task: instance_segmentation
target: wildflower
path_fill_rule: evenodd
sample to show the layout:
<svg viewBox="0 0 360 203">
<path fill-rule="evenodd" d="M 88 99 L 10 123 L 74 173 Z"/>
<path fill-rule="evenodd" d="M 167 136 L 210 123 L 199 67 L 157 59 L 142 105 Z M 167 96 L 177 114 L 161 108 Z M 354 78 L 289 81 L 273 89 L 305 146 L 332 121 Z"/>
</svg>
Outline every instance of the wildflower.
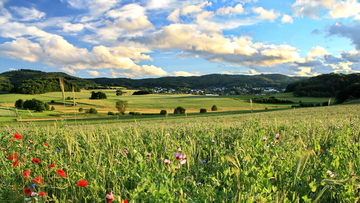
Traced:
<svg viewBox="0 0 360 203">
<path fill-rule="evenodd" d="M 36 185 L 32 184 L 31 183 L 30 188 L 34 188 L 35 186 Z"/>
<path fill-rule="evenodd" d="M 186 159 L 182 159 L 184 160 L 180 161 L 180 164 L 183 165 L 186 163 Z"/>
<path fill-rule="evenodd" d="M 29 169 L 28 171 L 23 172 L 23 176 L 27 178 L 29 177 L 30 173 Z"/>
<path fill-rule="evenodd" d="M 36 194 L 38 193 L 32 192 L 30 196 L 32 197 L 38 195 Z"/>
<path fill-rule="evenodd" d="M 350 178 L 354 177 L 355 176 L 354 173 L 355 172 L 351 173 Z"/>
<path fill-rule="evenodd" d="M 16 161 L 13 163 L 13 167 L 18 167 L 19 166 L 18 161 Z"/>
<path fill-rule="evenodd" d="M 275 137 L 278 141 L 280 138 L 279 134 L 276 134 Z"/>
<path fill-rule="evenodd" d="M 61 151 L 59 150 L 55 151 L 58 153 Z"/>
<path fill-rule="evenodd" d="M 46 143 L 43 144 L 46 146 L 48 146 L 48 144 Z"/>
<path fill-rule="evenodd" d="M 332 173 L 332 172 L 328 170 L 327 172 L 330 176 Z"/>
<path fill-rule="evenodd" d="M 150 159 L 146 159 L 146 162 L 150 161 L 148 160 Z"/>
<path fill-rule="evenodd" d="M 275 146 L 275 143 L 273 142 L 270 143 L 272 144 L 270 145 Z"/>
<path fill-rule="evenodd" d="M 32 162 L 37 163 L 42 163 L 38 160 L 40 159 L 36 159 L 34 158 L 33 157 Z"/>
<path fill-rule="evenodd" d="M 215 142 L 212 138 L 211 142 L 214 143 Z"/>
<path fill-rule="evenodd" d="M 13 156 L 11 154 L 8 158 L 9 162 L 11 160 L 13 160 Z"/>
<path fill-rule="evenodd" d="M 27 194 L 31 194 L 31 189 L 29 188 L 25 189 L 24 188 L 24 193 Z"/>
<path fill-rule="evenodd" d="M 299 186 L 302 186 L 302 183 L 299 183 Z"/>
<path fill-rule="evenodd" d="M 7 186 L 6 182 L 2 182 L 3 187 L 6 187 Z"/>
<path fill-rule="evenodd" d="M 11 139 L 11 142 L 14 142 L 14 139 Z"/>
<path fill-rule="evenodd" d="M 149 153 L 147 153 L 147 157 L 150 158 L 151 156 L 151 154 Z"/>
<path fill-rule="evenodd" d="M 350 140 L 350 143 L 354 142 L 352 141 L 354 140 Z"/>
<path fill-rule="evenodd" d="M 155 142 L 157 138 L 154 138 Z"/>
<path fill-rule="evenodd" d="M 182 150 L 179 146 L 178 151 L 180 154 L 182 151 Z"/>
<path fill-rule="evenodd" d="M 114 199 L 114 195 L 112 193 L 111 191 L 111 193 L 106 195 L 106 197 L 108 200 L 107 199 L 108 203 L 111 203 Z"/>
<path fill-rule="evenodd" d="M 79 180 L 77 184 L 78 186 L 82 187 L 86 187 L 87 185 L 87 181 L 85 180 Z"/>
<path fill-rule="evenodd" d="M 57 173 L 64 178 L 66 177 L 66 175 L 64 171 L 60 169 L 56 171 L 58 172 Z"/>
<path fill-rule="evenodd" d="M 165 158 L 164 163 L 167 165 L 171 163 L 171 161 L 167 159 L 166 159 Z"/>
<path fill-rule="evenodd" d="M 201 184 L 199 181 L 198 185 L 200 186 Z"/>
<path fill-rule="evenodd" d="M 46 193 L 45 192 L 41 192 L 40 191 L 39 196 L 46 196 Z"/>
<path fill-rule="evenodd" d="M 22 136 L 16 133 L 14 135 L 15 140 L 16 139 L 21 140 L 22 138 Z"/>
<path fill-rule="evenodd" d="M 182 157 L 183 159 L 183 155 L 178 153 L 175 153 L 174 156 L 179 162 Z"/>
<path fill-rule="evenodd" d="M 283 160 L 285 160 L 285 157 L 280 158 Z"/>
<path fill-rule="evenodd" d="M 50 164 L 49 167 L 52 168 L 56 166 L 54 164 Z"/>
<path fill-rule="evenodd" d="M 203 160 L 202 162 L 203 164 L 207 162 Z"/>
<path fill-rule="evenodd" d="M 32 144 L 35 142 L 30 140 L 29 139 L 29 143 Z"/>
<path fill-rule="evenodd" d="M 267 141 L 267 139 L 268 138 L 264 137 L 263 136 L 262 141 Z"/>
<path fill-rule="evenodd" d="M 3 151 L 7 148 L 4 147 L 0 149 L 2 150 Z"/>
<path fill-rule="evenodd" d="M 323 152 L 325 150 L 321 149 L 320 148 L 320 152 Z"/>
<path fill-rule="evenodd" d="M 43 181 L 41 180 L 42 178 L 38 176 L 32 181 L 35 183 L 37 182 L 38 183 L 41 185 L 43 184 Z"/>
</svg>

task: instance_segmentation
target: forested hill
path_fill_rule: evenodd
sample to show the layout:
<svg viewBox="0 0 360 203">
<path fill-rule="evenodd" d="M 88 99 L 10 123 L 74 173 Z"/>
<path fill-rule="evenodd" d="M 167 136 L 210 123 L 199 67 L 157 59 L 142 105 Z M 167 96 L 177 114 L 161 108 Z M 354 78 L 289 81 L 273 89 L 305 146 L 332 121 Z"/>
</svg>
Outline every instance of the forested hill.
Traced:
<svg viewBox="0 0 360 203">
<path fill-rule="evenodd" d="M 145 87 L 150 88 L 154 87 L 173 88 L 179 87 L 196 88 L 219 87 L 243 87 L 247 86 L 252 87 L 278 87 L 285 88 L 288 84 L 308 78 L 304 77 L 290 77 L 283 75 L 278 74 L 258 75 L 253 76 L 241 75 L 230 75 L 213 74 L 209 75 L 200 76 L 182 77 L 166 77 L 146 79 L 111 78 L 102 78 L 88 79 L 98 84 L 110 86 L 119 86 L 136 88 Z"/>
<path fill-rule="evenodd" d="M 360 82 L 360 73 L 348 74 L 338 74 L 333 73 L 321 75 L 304 80 L 289 84 L 286 88 L 285 92 L 293 92 L 294 96 L 298 96 L 299 97 L 303 96 L 318 97 L 331 97 L 335 96 L 338 91 L 342 91 L 350 88 L 349 91 L 355 87 L 353 85 Z"/>
<path fill-rule="evenodd" d="M 92 81 L 88 80 L 68 75 L 68 74 L 60 72 L 48 72 L 50 73 L 40 71 L 24 69 L 19 69 L 21 70 L 10 71 L 1 73 L 0 76 L 0 84 L 3 83 L 9 83 L 15 86 L 16 85 L 21 83 L 26 80 L 34 79 L 47 78 L 62 78 L 82 88 L 88 86 L 92 86 L 97 85 Z"/>
</svg>

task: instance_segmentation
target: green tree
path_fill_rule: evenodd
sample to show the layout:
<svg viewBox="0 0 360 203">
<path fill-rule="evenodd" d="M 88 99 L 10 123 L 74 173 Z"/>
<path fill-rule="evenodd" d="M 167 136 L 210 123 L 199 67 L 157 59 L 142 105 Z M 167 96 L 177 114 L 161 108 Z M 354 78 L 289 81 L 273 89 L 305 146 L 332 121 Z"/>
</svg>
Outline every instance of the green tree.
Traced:
<svg viewBox="0 0 360 203">
<path fill-rule="evenodd" d="M 201 110 L 200 108 L 200 113 L 206 113 L 208 111 L 206 109 L 202 108 Z"/>
<path fill-rule="evenodd" d="M 167 111 L 165 110 L 161 110 L 160 113 L 162 115 L 166 115 L 167 113 Z"/>
<path fill-rule="evenodd" d="M 15 107 L 19 108 L 23 108 L 23 103 L 25 102 L 21 99 L 17 100 L 15 103 Z"/>
<path fill-rule="evenodd" d="M 120 101 L 116 102 L 116 107 L 119 112 L 123 115 L 125 115 L 125 112 L 128 105 L 128 101 L 122 100 L 118 100 Z"/>
<path fill-rule="evenodd" d="M 51 110 L 54 111 L 55 109 L 54 105 L 53 107 L 52 105 Z"/>
<path fill-rule="evenodd" d="M 125 93 L 121 90 L 117 90 L 116 92 L 116 96 L 121 96 Z"/>
<path fill-rule="evenodd" d="M 216 105 L 213 105 L 211 109 L 211 111 L 217 111 L 218 109 Z"/>
<path fill-rule="evenodd" d="M 176 108 L 175 107 L 174 114 L 184 114 L 186 110 L 184 109 L 186 108 L 184 108 L 180 106 Z"/>
</svg>

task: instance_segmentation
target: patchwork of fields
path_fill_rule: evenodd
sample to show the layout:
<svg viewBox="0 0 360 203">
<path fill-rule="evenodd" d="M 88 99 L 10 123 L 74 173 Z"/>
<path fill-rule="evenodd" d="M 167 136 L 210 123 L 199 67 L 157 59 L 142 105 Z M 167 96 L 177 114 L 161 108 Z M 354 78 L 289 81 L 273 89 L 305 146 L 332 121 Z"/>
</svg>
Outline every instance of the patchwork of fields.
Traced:
<svg viewBox="0 0 360 203">
<path fill-rule="evenodd" d="M 0 202 L 22 201 L 26 198 L 32 201 L 39 199 L 43 202 L 49 201 L 60 202 L 106 202 L 106 195 L 113 193 L 115 202 L 126 200 L 130 202 L 355 202 L 359 200 L 360 146 L 359 105 L 326 107 L 310 108 L 248 114 L 207 117 L 200 118 L 182 117 L 172 119 L 126 123 L 88 125 L 84 124 L 74 126 L 59 122 L 54 126 L 38 126 L 33 122 L 19 126 L 7 127 L 1 129 L 0 176 L 3 186 L 0 192 Z M 22 139 L 16 139 L 15 133 L 22 135 Z M 26 194 L 33 191 L 33 196 Z M 86 181 L 87 187 L 82 187 Z"/>
</svg>

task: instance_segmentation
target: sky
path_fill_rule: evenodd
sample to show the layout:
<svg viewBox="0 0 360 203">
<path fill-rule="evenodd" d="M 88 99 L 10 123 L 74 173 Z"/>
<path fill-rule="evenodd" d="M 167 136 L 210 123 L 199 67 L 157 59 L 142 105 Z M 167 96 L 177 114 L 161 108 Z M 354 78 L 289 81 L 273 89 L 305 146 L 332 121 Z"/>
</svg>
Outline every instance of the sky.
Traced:
<svg viewBox="0 0 360 203">
<path fill-rule="evenodd" d="M 110 78 L 150 78 L 168 76 L 194 76 L 212 74 L 240 74 L 245 75 L 268 74 L 282 74 L 290 76 L 313 76 L 332 72 L 349 74 L 360 72 L 360 3 L 355 0 L 184 0 L 0 0 L 0 72 L 22 69 L 30 69 L 48 72 L 65 72 L 71 75 L 83 78 L 105 77 Z"/>
</svg>

